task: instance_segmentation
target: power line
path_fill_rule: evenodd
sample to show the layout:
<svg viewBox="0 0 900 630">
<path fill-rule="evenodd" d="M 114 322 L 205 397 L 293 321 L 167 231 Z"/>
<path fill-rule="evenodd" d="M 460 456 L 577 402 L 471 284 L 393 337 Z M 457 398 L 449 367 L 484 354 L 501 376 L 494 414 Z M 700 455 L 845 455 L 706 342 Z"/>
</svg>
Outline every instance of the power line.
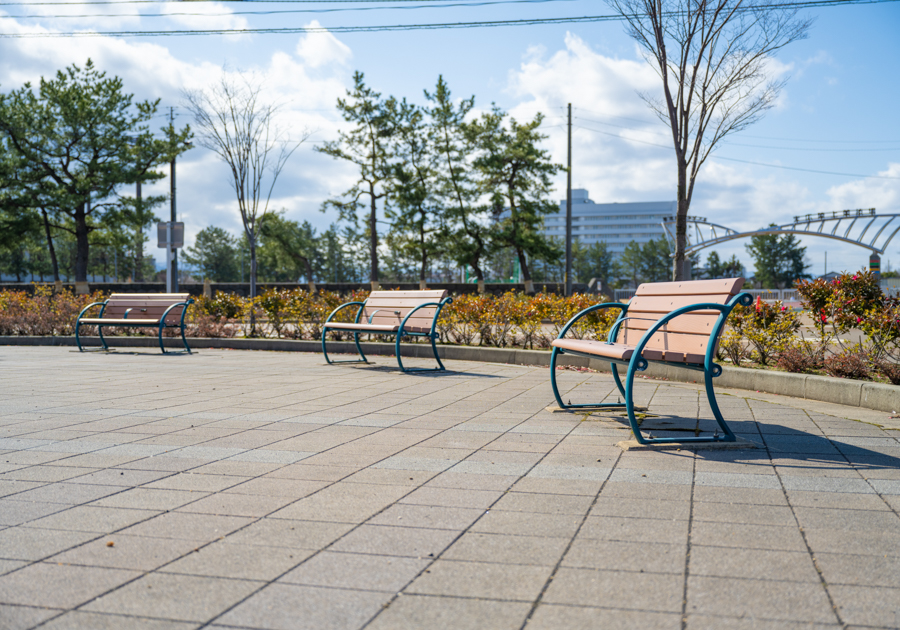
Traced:
<svg viewBox="0 0 900 630">
<path fill-rule="evenodd" d="M 552 2 L 575 2 L 580 0 L 486 0 L 488 1 L 446 3 L 429 5 L 391 6 L 344 7 L 336 8 L 312 9 L 286 9 L 262 11 L 232 11 L 221 13 L 174 12 L 164 13 L 147 13 L 139 14 L 141 18 L 185 16 L 214 17 L 248 15 L 309 14 L 321 14 L 341 12 L 382 11 L 389 10 L 430 10 L 447 8 L 476 7 L 498 5 L 525 4 L 540 4 Z M 114 14 L 77 14 L 55 15 L 36 14 L 30 15 L 0 15 L 0 19 L 70 19 L 93 18 L 120 18 L 126 14 L 116 13 Z M 130 0 L 106 3 L 109 4 L 131 4 Z M 262 3 L 258 0 L 239 0 L 245 3 Z M 65 3 L 71 6 L 91 3 Z M 203 2 L 208 0 L 190 0 L 190 3 Z M 32 6 L 23 2 L 23 6 Z"/>
<path fill-rule="evenodd" d="M 900 181 L 900 177 L 885 176 L 877 175 L 869 175 L 835 172 L 771 164 L 725 157 L 718 155 L 713 155 L 710 159 L 729 161 L 779 169 L 831 175 L 872 179 L 896 180 Z M 618 134 L 603 131 L 581 126 L 577 126 L 577 128 L 614 137 L 623 140 L 665 149 L 671 149 L 672 147 L 655 143 L 624 137 Z"/>
<path fill-rule="evenodd" d="M 105 36 L 126 37 L 148 37 L 259 34 L 292 34 L 382 32 L 390 32 L 420 30 L 441 30 L 517 26 L 551 25 L 613 21 L 620 21 L 626 18 L 620 15 L 593 16 L 462 22 L 449 23 L 383 25 L 316 27 L 308 26 L 298 27 L 242 29 L 196 29 L 129 31 L 89 31 L 25 33 L 0 33 L 0 38 L 26 38 L 95 37 Z M 766 9 L 831 7 L 835 6 L 890 3 L 900 0 L 811 0 L 800 2 L 788 2 L 766 5 Z M 751 11 L 761 8 L 760 6 L 748 5 L 742 10 Z M 122 4 L 136 0 L 122 0 Z"/>
</svg>

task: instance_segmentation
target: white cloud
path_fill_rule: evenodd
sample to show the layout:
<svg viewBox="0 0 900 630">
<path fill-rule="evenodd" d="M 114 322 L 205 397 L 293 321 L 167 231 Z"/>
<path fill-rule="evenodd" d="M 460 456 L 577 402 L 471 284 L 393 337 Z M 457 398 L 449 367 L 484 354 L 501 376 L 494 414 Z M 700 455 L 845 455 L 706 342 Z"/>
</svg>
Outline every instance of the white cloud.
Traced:
<svg viewBox="0 0 900 630">
<path fill-rule="evenodd" d="M 334 64 L 341 65 L 346 65 L 352 57 L 352 52 L 350 48 L 330 33 L 311 33 L 300 38 L 296 48 L 296 54 L 306 67 L 317 68 Z M 320 28 L 321 24 L 315 20 L 304 26 L 308 28 Z"/>
</svg>

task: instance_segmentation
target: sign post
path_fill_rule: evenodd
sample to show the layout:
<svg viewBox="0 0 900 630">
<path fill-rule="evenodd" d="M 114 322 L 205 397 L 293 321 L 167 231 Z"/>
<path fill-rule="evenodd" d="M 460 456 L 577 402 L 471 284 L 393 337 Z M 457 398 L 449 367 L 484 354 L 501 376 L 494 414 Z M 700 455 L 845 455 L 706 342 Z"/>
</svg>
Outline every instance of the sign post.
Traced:
<svg viewBox="0 0 900 630">
<path fill-rule="evenodd" d="M 176 248 L 181 248 L 184 244 L 184 222 L 178 222 L 170 221 L 157 223 L 158 241 L 158 248 L 166 248 L 166 293 L 176 293 L 178 290 L 178 282 L 177 273 L 174 267 L 174 263 Z"/>
</svg>

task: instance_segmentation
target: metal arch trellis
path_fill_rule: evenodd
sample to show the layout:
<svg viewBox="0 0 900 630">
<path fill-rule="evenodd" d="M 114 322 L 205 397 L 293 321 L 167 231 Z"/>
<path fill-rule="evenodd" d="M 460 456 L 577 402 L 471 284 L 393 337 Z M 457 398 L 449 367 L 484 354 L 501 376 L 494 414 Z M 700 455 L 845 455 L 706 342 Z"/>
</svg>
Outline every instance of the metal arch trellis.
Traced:
<svg viewBox="0 0 900 630">
<path fill-rule="evenodd" d="M 704 217 L 687 216 L 687 244 L 684 254 L 689 255 L 701 250 L 727 241 L 761 235 L 780 234 L 791 234 L 823 237 L 859 246 L 871 250 L 874 254 L 882 255 L 893 238 L 900 230 L 900 214 L 878 214 L 875 208 L 870 208 L 808 214 L 793 217 L 793 221 L 782 225 L 745 232 L 739 232 L 731 228 L 708 222 Z M 668 238 L 674 242 L 674 234 L 675 216 L 668 216 L 663 219 L 662 225 Z M 869 240 L 865 240 L 871 229 L 874 233 Z"/>
</svg>

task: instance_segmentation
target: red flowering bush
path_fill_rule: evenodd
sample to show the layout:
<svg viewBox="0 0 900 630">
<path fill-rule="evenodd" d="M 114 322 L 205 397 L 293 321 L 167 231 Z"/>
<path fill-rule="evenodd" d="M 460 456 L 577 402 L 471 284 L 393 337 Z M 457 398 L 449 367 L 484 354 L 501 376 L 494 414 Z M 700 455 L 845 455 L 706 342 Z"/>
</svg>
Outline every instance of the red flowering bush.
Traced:
<svg viewBox="0 0 900 630">
<path fill-rule="evenodd" d="M 871 366 L 870 357 L 861 346 L 855 346 L 839 353 L 826 358 L 824 362 L 824 367 L 825 371 L 828 375 L 841 378 L 862 379 L 869 379 L 871 374 Z"/>
</svg>

